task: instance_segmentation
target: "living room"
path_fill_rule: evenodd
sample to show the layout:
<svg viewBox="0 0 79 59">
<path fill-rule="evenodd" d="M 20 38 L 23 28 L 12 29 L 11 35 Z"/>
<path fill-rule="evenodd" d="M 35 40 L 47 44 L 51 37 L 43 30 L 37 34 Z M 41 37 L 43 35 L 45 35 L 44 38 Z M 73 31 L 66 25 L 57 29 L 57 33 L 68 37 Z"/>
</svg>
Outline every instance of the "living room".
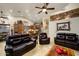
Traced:
<svg viewBox="0 0 79 59">
<path fill-rule="evenodd" d="M 1 45 L 0 50 L 0 56 L 78 56 L 79 54 L 78 49 L 79 51 L 78 45 L 79 35 L 78 37 L 79 33 L 79 27 L 78 29 L 79 23 L 79 3 L 0 3 L 0 47 Z M 66 43 L 65 39 L 68 40 Z"/>
</svg>

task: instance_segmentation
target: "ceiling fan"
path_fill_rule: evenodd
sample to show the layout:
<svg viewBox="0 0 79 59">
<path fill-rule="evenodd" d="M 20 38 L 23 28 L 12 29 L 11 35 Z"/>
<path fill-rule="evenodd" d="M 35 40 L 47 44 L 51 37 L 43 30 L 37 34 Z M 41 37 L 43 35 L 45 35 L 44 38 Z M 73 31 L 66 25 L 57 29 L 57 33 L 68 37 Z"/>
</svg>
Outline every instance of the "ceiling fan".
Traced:
<svg viewBox="0 0 79 59">
<path fill-rule="evenodd" d="M 0 11 L 0 16 L 1 14 L 0 18 L 7 19 L 9 18 L 5 16 L 3 16 L 3 11 Z"/>
<path fill-rule="evenodd" d="M 41 12 L 45 12 L 45 14 L 48 14 L 47 10 L 54 10 L 56 8 L 50 8 L 46 7 L 50 4 L 48 3 L 43 3 L 45 4 L 41 7 L 36 7 L 34 8 L 43 9 L 37 13 L 40 14 Z"/>
</svg>

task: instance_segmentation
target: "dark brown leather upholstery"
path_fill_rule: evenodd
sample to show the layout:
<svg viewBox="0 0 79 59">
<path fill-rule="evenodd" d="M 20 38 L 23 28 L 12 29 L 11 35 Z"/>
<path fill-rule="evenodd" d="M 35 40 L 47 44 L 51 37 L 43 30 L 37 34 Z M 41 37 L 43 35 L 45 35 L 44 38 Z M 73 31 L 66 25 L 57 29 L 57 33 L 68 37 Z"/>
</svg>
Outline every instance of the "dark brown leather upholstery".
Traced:
<svg viewBox="0 0 79 59">
<path fill-rule="evenodd" d="M 72 49 L 79 50 L 79 42 L 78 35 L 77 35 L 73 33 L 57 33 L 57 34 L 54 40 L 55 40 L 55 44 L 61 45 Z"/>
<path fill-rule="evenodd" d="M 46 33 L 40 33 L 39 38 L 39 44 L 43 45 L 44 44 L 49 44 L 50 42 L 50 37 L 49 39 Z"/>
<path fill-rule="evenodd" d="M 36 40 L 32 38 L 28 35 L 14 35 L 12 36 L 8 36 L 6 40 L 6 44 L 5 49 L 6 55 L 18 56 L 22 55 L 31 50 L 36 46 Z"/>
</svg>

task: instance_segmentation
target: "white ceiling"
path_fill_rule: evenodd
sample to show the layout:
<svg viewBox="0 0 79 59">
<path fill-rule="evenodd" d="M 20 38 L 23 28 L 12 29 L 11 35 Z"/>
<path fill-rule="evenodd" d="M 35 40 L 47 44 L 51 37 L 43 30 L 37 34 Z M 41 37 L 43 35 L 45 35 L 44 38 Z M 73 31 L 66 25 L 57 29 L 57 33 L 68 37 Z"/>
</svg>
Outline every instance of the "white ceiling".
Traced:
<svg viewBox="0 0 79 59">
<path fill-rule="evenodd" d="M 0 11 L 3 10 L 4 11 L 4 15 L 9 15 L 18 17 L 19 16 L 25 17 L 30 20 L 34 22 L 41 22 L 42 18 L 47 17 L 52 13 L 57 12 L 64 9 L 68 4 L 69 3 L 51 3 L 47 6 L 50 7 L 55 7 L 55 10 L 50 10 L 48 11 L 48 15 L 44 14 L 46 13 L 36 14 L 41 10 L 39 9 L 34 8 L 37 6 L 40 7 L 44 6 L 43 5 L 42 3 L 0 3 Z M 22 11 L 19 13 L 17 13 L 17 11 Z"/>
</svg>

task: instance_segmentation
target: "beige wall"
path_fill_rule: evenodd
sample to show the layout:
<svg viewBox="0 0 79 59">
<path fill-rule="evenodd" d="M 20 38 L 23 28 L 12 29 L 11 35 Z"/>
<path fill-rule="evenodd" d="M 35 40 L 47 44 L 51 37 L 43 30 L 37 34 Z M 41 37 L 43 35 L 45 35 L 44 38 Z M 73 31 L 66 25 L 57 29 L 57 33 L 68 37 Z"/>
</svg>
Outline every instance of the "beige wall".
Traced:
<svg viewBox="0 0 79 59">
<path fill-rule="evenodd" d="M 79 17 L 75 17 L 77 18 L 72 18 L 63 20 L 55 21 L 49 21 L 49 36 L 53 39 L 55 37 L 56 33 L 60 32 L 71 33 L 75 33 L 79 35 Z M 69 31 L 57 31 L 57 23 L 67 22 L 70 21 L 70 26 L 71 30 Z"/>
<path fill-rule="evenodd" d="M 79 36 L 79 17 L 75 17 L 77 18 L 72 18 L 68 19 L 68 18 L 63 20 L 55 21 L 49 21 L 49 37 L 52 39 L 50 40 L 54 42 L 54 37 L 55 37 L 57 32 L 66 32 L 77 33 Z M 71 29 L 70 31 L 57 31 L 57 25 L 56 24 L 60 22 L 60 23 L 63 22 L 68 22 L 66 21 L 70 21 L 70 25 Z M 71 3 L 72 4 L 68 4 L 65 8 L 65 9 L 52 14 L 51 15 L 59 14 L 60 13 L 70 10 L 77 8 L 79 8 L 79 3 L 76 4 L 75 2 L 75 4 Z"/>
</svg>

